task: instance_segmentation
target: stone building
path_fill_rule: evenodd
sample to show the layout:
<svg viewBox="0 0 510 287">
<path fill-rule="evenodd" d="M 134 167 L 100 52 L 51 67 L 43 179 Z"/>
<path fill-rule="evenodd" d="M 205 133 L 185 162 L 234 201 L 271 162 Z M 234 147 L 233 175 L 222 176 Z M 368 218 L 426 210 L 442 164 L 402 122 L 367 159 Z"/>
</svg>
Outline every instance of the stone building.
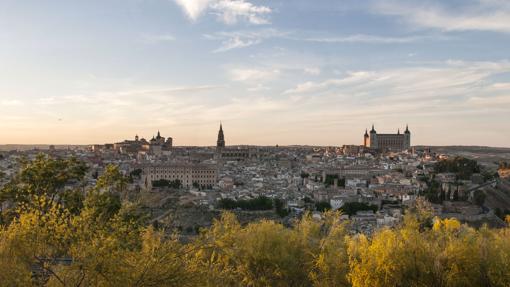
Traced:
<svg viewBox="0 0 510 287">
<path fill-rule="evenodd" d="M 389 151 L 400 152 L 409 149 L 411 146 L 411 134 L 407 125 L 404 133 L 400 133 L 400 129 L 396 134 L 378 134 L 375 129 L 373 125 L 369 135 L 367 130 L 365 131 L 364 138 L 364 146 L 372 149 L 377 150 L 384 152 Z"/>
<path fill-rule="evenodd" d="M 142 167 L 142 178 L 145 188 L 151 189 L 153 181 L 161 180 L 162 179 L 170 181 L 179 180 L 184 188 L 188 188 L 192 187 L 194 183 L 200 186 L 212 186 L 216 184 L 218 179 L 218 170 L 216 164 L 202 164 L 180 163 L 165 163 L 163 164 L 151 164 Z"/>
<path fill-rule="evenodd" d="M 113 148 L 120 153 L 126 153 L 135 154 L 141 152 L 145 153 L 149 152 L 153 154 L 159 155 L 168 152 L 172 149 L 173 143 L 173 139 L 169 136 L 165 141 L 165 138 L 161 136 L 160 132 L 158 130 L 157 136 L 148 141 L 143 138 L 140 139 L 137 134 L 134 140 L 126 140 L 113 144 Z"/>
</svg>

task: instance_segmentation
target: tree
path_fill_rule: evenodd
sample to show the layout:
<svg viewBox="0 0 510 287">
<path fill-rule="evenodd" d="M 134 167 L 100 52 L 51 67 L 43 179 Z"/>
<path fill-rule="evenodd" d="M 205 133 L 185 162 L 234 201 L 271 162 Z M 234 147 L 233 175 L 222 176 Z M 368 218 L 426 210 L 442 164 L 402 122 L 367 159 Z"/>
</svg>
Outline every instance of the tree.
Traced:
<svg viewBox="0 0 510 287">
<path fill-rule="evenodd" d="M 329 210 L 331 210 L 331 206 L 329 202 L 325 201 L 319 201 L 321 202 L 317 202 L 315 205 L 317 211 L 322 212 Z"/>
<path fill-rule="evenodd" d="M 152 182 L 153 187 L 168 187 L 177 189 L 182 188 L 182 184 L 180 180 L 179 179 L 171 180 L 162 179 L 153 181 Z"/>
<path fill-rule="evenodd" d="M 326 175 L 325 181 L 325 185 L 328 186 L 330 186 L 334 184 L 334 183 L 335 178 L 338 182 L 338 187 L 345 187 L 345 178 L 341 178 L 337 175 Z"/>
<path fill-rule="evenodd" d="M 141 170 L 143 169 L 138 168 L 136 169 L 135 169 L 130 172 L 130 176 L 138 178 L 141 178 L 141 175 L 143 171 Z"/>
<path fill-rule="evenodd" d="M 480 173 L 482 169 L 480 165 L 478 165 L 477 161 L 458 156 L 454 157 L 443 160 L 438 161 L 434 166 L 434 171 L 437 173 L 441 173 L 448 172 L 455 173 L 459 179 L 465 180 L 469 180 L 473 173 Z"/>
<path fill-rule="evenodd" d="M 371 205 L 366 203 L 352 202 L 346 202 L 340 209 L 342 212 L 350 216 L 355 215 L 357 211 L 367 211 L 371 210 L 375 213 L 378 209 L 379 208 L 375 205 Z"/>
<path fill-rule="evenodd" d="M 245 210 L 269 210 L 273 209 L 273 201 L 265 196 L 260 196 L 254 199 L 244 200 L 235 200 L 227 198 L 225 199 L 221 199 L 218 203 L 218 208 L 223 209 L 234 209 L 239 208 Z"/>
<path fill-rule="evenodd" d="M 309 173 L 303 172 L 301 172 L 300 176 L 302 179 L 307 178 L 309 177 Z"/>
<path fill-rule="evenodd" d="M 280 199 L 276 198 L 273 200 L 274 204 L 276 213 L 281 217 L 285 217 L 289 214 L 289 210 L 284 208 L 285 203 Z"/>
<path fill-rule="evenodd" d="M 87 168 L 85 164 L 75 158 L 63 159 L 50 157 L 44 154 L 38 154 L 32 162 L 22 158 L 19 172 L 4 186 L 0 190 L 0 202 L 7 202 L 12 203 L 12 208 L 4 211 L 2 218 L 2 222 L 9 222 L 15 216 L 17 216 L 16 208 L 20 205 L 25 204 L 32 204 L 42 197 L 48 199 L 49 205 L 41 205 L 35 204 L 33 207 L 46 208 L 53 203 L 64 204 L 69 204 L 71 209 L 81 208 L 79 201 L 81 190 L 81 183 L 85 175 Z"/>
<path fill-rule="evenodd" d="M 485 193 L 481 190 L 476 190 L 474 193 L 473 200 L 474 198 L 474 203 L 480 206 L 483 206 L 485 202 L 486 197 Z"/>
<path fill-rule="evenodd" d="M 109 192 L 121 194 L 125 191 L 128 183 L 128 178 L 121 173 L 118 166 L 110 164 L 106 166 L 104 173 L 98 178 L 95 188 L 97 191 L 104 192 Z"/>
</svg>

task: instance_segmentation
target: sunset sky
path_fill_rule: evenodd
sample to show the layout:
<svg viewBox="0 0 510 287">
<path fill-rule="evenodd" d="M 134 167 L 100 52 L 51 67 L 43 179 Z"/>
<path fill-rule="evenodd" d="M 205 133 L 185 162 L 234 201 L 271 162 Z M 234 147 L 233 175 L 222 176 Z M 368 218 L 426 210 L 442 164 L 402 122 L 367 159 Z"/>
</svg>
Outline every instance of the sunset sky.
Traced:
<svg viewBox="0 0 510 287">
<path fill-rule="evenodd" d="M 151 138 L 159 129 L 163 136 L 173 136 L 175 145 L 214 145 L 221 120 L 227 144 L 281 145 L 294 144 L 327 145 L 361 144 L 364 131 L 374 123 L 378 132 L 395 132 L 409 124 L 413 145 L 467 145 L 510 146 L 510 0 L 365 0 L 99 0 L 0 0 L 0 144 L 83 144 L 115 142 L 136 136 Z"/>
</svg>

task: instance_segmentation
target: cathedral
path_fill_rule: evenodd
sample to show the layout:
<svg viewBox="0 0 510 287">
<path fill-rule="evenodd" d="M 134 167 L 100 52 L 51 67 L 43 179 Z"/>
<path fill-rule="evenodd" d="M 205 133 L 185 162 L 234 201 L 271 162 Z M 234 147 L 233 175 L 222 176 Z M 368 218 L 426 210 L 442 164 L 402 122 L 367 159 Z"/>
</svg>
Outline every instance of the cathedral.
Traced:
<svg viewBox="0 0 510 287">
<path fill-rule="evenodd" d="M 222 127 L 222 125 L 220 122 L 220 128 L 218 133 L 217 144 L 217 148 L 224 148 L 225 146 L 225 142 L 224 135 Z"/>
<path fill-rule="evenodd" d="M 406 150 L 411 147 L 411 134 L 409 130 L 407 124 L 404 133 L 400 133 L 400 128 L 396 134 L 378 134 L 375 129 L 373 124 L 370 132 L 366 129 L 364 136 L 364 146 L 375 150 L 384 151 L 393 151 L 398 152 Z"/>
<path fill-rule="evenodd" d="M 258 150 L 254 148 L 245 147 L 239 146 L 232 146 L 226 147 L 224 133 L 221 122 L 220 127 L 218 132 L 216 148 L 216 155 L 217 159 L 223 160 L 240 161 L 246 160 L 258 156 Z"/>
</svg>

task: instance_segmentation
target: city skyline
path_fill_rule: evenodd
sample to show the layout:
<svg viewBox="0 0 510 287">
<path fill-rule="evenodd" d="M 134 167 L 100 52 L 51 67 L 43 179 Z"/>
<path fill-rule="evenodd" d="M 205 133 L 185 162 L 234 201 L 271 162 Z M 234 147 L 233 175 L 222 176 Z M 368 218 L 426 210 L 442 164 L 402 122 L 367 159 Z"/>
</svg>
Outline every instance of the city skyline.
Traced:
<svg viewBox="0 0 510 287">
<path fill-rule="evenodd" d="M 363 144 L 363 131 L 373 124 L 380 133 L 396 133 L 408 124 L 413 133 L 412 145 L 472 145 L 510 147 L 506 124 L 510 105 L 510 61 L 507 48 L 510 43 L 510 4 L 504 0 L 436 1 L 303 1 L 208 0 L 86 1 L 75 3 L 56 1 L 6 1 L 0 4 L 0 116 L 1 144 L 88 144 L 114 142 L 139 135 L 149 139 L 158 128 L 164 135 L 173 137 L 176 145 L 215 146 L 220 120 L 223 124 L 227 145 L 322 145 Z"/>
</svg>

